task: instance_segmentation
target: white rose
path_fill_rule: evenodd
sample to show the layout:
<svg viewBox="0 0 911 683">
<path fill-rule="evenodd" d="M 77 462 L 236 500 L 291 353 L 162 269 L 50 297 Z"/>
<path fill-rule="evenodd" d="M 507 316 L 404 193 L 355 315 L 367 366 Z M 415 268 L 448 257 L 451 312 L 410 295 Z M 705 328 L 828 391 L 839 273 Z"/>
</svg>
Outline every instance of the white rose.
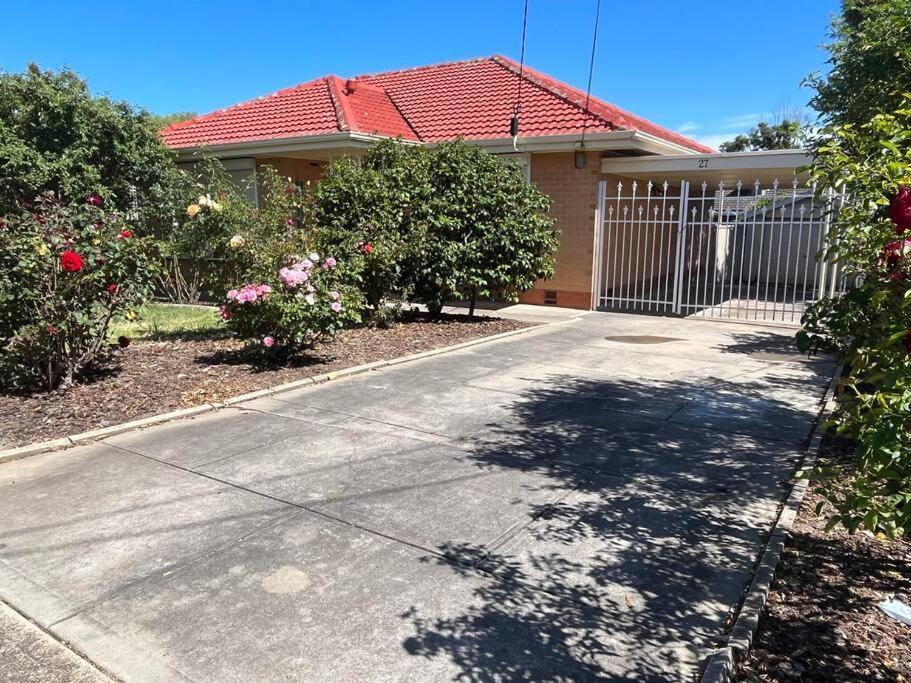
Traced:
<svg viewBox="0 0 911 683">
<path fill-rule="evenodd" d="M 242 235 L 237 234 L 232 237 L 229 242 L 229 246 L 236 249 L 245 246 L 245 240 Z"/>
<path fill-rule="evenodd" d="M 308 257 L 310 261 L 317 262 L 319 259 L 319 255 L 315 252 L 311 253 L 310 253 Z"/>
</svg>

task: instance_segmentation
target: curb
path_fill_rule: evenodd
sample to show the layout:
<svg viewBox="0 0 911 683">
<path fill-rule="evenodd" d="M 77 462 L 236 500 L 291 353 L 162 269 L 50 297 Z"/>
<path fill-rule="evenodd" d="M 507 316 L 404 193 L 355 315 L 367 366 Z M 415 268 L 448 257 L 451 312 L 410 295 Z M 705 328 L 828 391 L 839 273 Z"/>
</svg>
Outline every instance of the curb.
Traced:
<svg viewBox="0 0 911 683">
<path fill-rule="evenodd" d="M 236 396 L 217 403 L 207 403 L 163 413 L 77 434 L 0 451 L 0 464 L 78 445 L 150 426 L 217 410 L 256 399 L 270 396 L 310 385 L 317 384 L 386 367 L 394 366 L 478 345 L 569 323 L 575 319 L 567 319 L 551 322 L 534 324 L 518 329 L 470 340 L 456 344 L 385 360 L 376 361 L 310 377 Z"/>
<path fill-rule="evenodd" d="M 757 565 L 754 569 L 754 574 L 725 646 L 714 651 L 707 659 L 700 681 L 704 683 L 728 683 L 733 680 L 736 664 L 744 659 L 749 651 L 766 603 L 775 572 L 798 512 L 809 486 L 809 479 L 800 479 L 793 487 L 781 510 Z M 805 471 L 811 469 L 815 464 L 823 435 L 823 416 L 831 413 L 835 402 L 835 392 L 843 371 L 843 363 L 838 363 L 822 400 L 818 419 L 804 458 L 799 469 Z"/>
</svg>

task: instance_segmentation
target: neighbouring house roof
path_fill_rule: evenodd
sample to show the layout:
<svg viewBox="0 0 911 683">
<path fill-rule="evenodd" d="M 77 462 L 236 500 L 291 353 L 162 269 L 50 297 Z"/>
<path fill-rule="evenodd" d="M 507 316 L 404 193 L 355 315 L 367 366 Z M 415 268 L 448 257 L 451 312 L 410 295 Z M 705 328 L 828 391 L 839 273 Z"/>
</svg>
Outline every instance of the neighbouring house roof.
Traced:
<svg viewBox="0 0 911 683">
<path fill-rule="evenodd" d="M 377 135 L 429 143 L 455 139 L 479 140 L 509 138 L 509 125 L 521 83 L 520 134 L 523 138 L 581 134 L 584 125 L 589 134 L 617 130 L 639 131 L 696 151 L 709 152 L 714 150 L 592 96 L 585 110 L 586 93 L 525 66 L 520 80 L 520 65 L 504 56 L 497 56 L 359 76 L 345 80 L 332 75 L 169 126 L 161 132 L 168 146 L 181 148 L 304 137 L 349 132 Z"/>
</svg>

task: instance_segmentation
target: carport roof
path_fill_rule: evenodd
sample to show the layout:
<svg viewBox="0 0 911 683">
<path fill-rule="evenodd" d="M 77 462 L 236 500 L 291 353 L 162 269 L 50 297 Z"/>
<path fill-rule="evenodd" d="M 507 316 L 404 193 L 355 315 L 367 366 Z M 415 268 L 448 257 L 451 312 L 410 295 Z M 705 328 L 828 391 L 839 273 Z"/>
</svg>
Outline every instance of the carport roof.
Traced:
<svg viewBox="0 0 911 683">
<path fill-rule="evenodd" d="M 509 122 L 521 87 L 520 135 L 525 139 L 581 134 L 583 128 L 593 134 L 615 131 L 637 131 L 698 153 L 714 150 L 592 96 L 586 109 L 586 93 L 526 66 L 520 71 L 520 65 L 504 56 L 495 56 L 372 74 L 346 79 L 328 76 L 166 127 L 162 134 L 167 144 L 177 149 L 349 133 L 384 136 L 431 143 L 463 137 L 467 140 L 509 139 Z"/>
<path fill-rule="evenodd" d="M 657 180 L 679 181 L 684 180 L 713 183 L 722 181 L 729 186 L 739 181 L 749 185 L 757 181 L 765 185 L 777 180 L 790 183 L 796 174 L 800 180 L 805 180 L 808 174 L 800 169 L 813 162 L 812 154 L 806 150 L 791 149 L 732 153 L 717 152 L 697 155 L 681 155 L 603 158 L 601 162 L 601 172 L 605 174 Z"/>
</svg>

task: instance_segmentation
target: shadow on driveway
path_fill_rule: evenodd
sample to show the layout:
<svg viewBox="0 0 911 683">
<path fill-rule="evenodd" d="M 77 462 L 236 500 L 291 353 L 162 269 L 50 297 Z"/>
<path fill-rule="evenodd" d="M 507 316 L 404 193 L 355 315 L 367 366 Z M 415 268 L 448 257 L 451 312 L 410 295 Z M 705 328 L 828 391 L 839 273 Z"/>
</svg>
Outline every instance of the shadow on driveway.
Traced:
<svg viewBox="0 0 911 683">
<path fill-rule="evenodd" d="M 479 569 L 493 578 L 475 591 L 478 602 L 455 618 L 428 618 L 415 608 L 403 614 L 416 632 L 402 644 L 409 655 L 448 658 L 458 666 L 462 678 L 475 681 L 545 679 L 576 680 L 610 677 L 643 679 L 693 677 L 711 648 L 720 644 L 811 434 L 822 388 L 819 376 L 811 369 L 734 382 L 656 382 L 576 380 L 536 386 L 524 393 L 514 423 L 494 426 L 477 440 L 471 456 L 478 464 L 545 473 L 556 485 L 572 487 L 572 492 L 556 504 L 538 509 L 532 521 L 494 547 L 446 544 L 438 549 L 447 559 L 429 555 L 424 561 L 450 566 L 455 577 L 469 578 Z M 673 422 L 695 405 L 719 416 L 716 428 L 707 429 L 701 419 Z M 668 421 L 647 417 L 649 406 L 680 400 L 681 407 Z"/>
</svg>

